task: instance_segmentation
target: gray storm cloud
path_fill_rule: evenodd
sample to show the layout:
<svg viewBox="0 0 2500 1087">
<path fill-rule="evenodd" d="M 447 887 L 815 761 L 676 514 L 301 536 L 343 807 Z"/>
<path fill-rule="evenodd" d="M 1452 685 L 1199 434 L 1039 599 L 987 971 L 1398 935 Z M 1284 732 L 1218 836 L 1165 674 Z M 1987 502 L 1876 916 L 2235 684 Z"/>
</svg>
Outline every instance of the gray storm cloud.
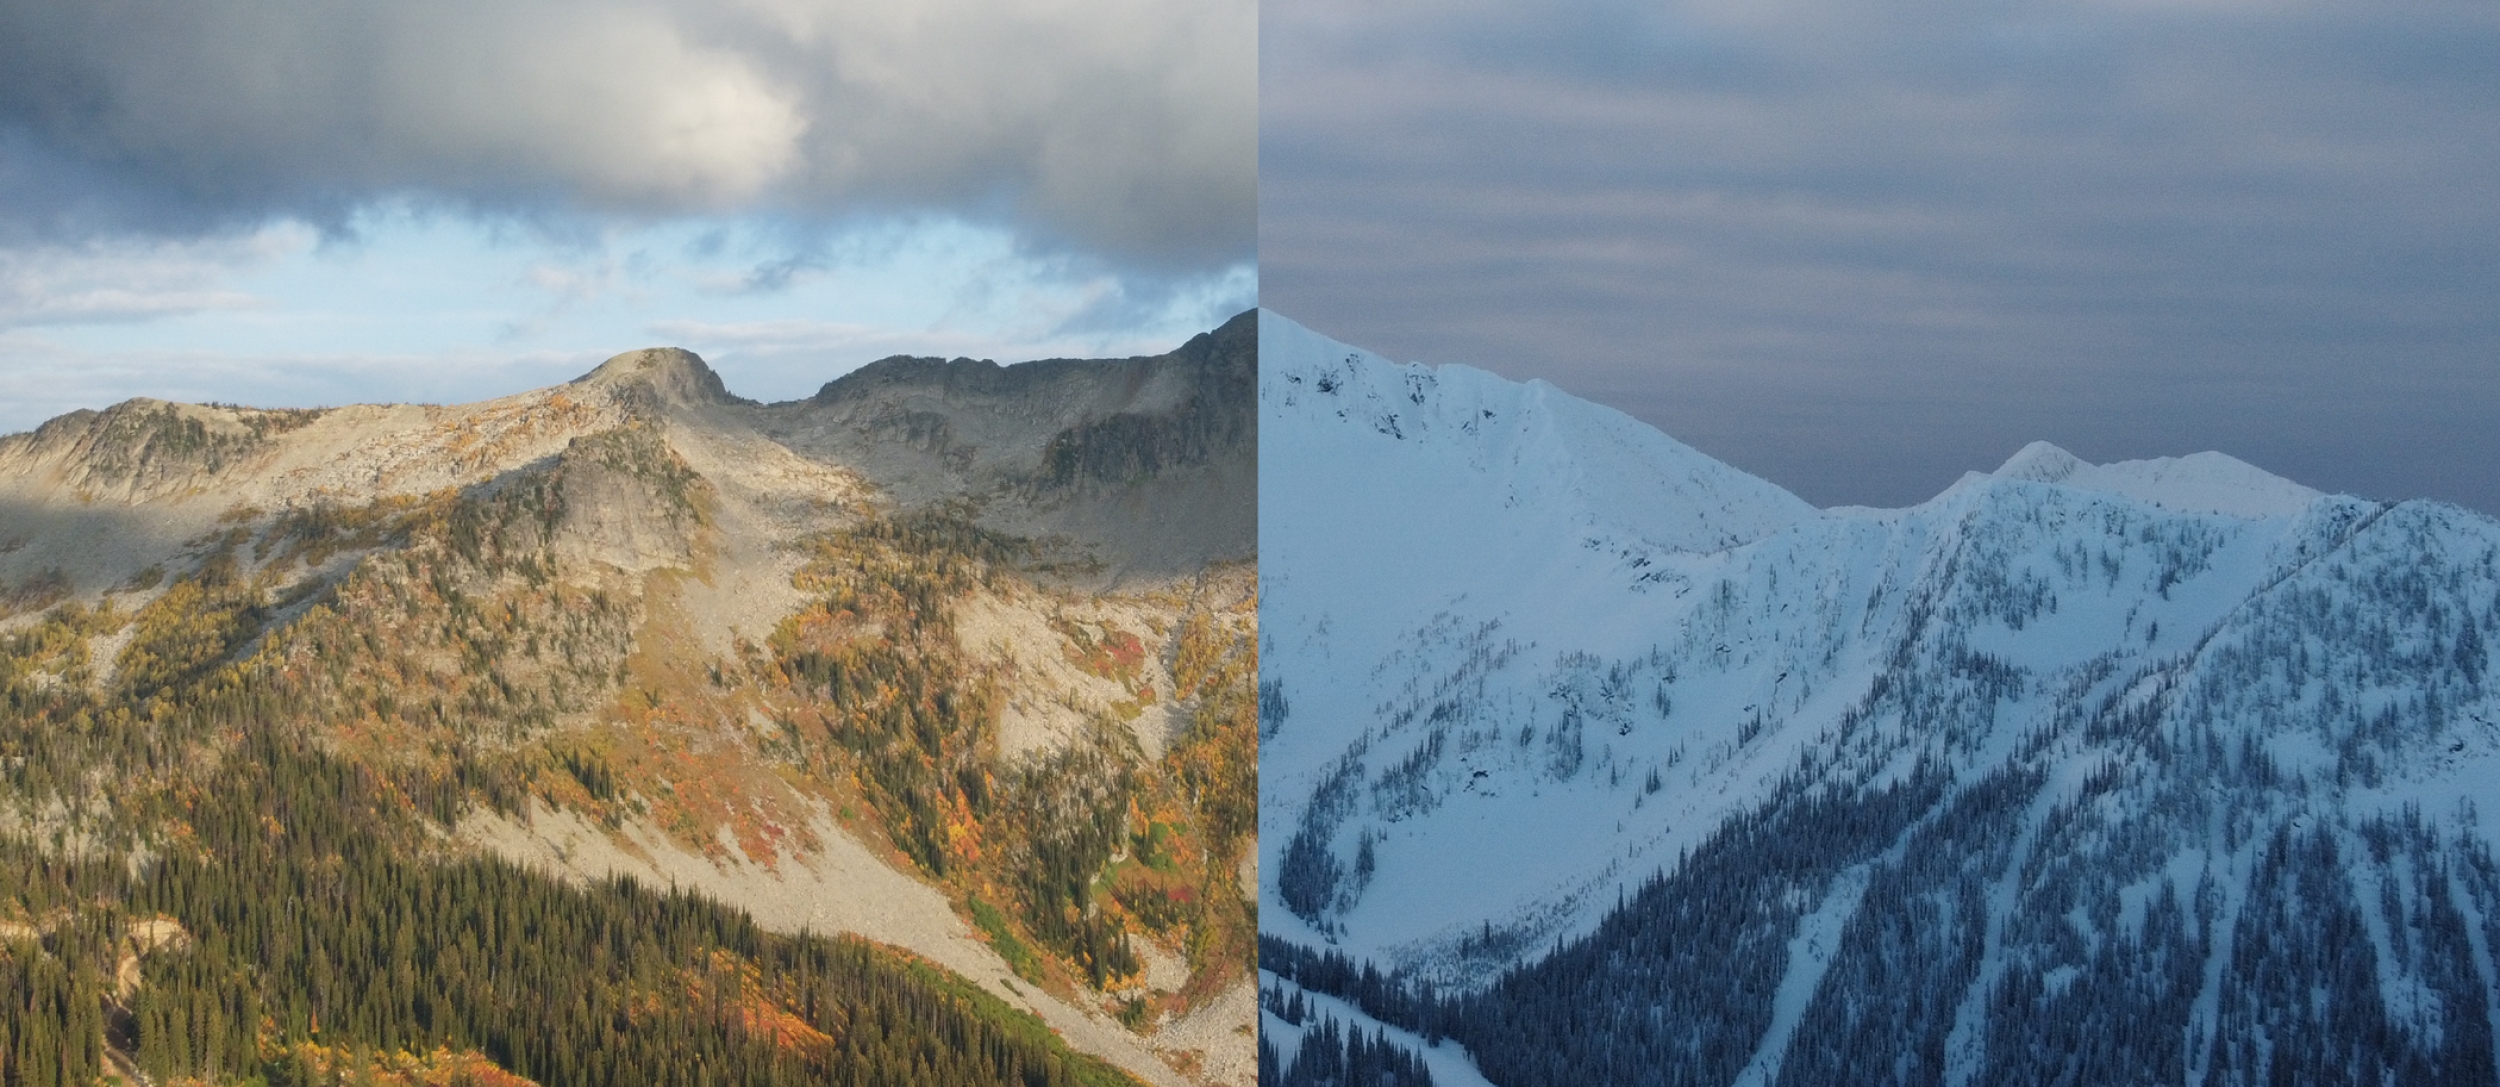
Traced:
<svg viewBox="0 0 2500 1087">
<path fill-rule="evenodd" d="M 1123 257 L 1198 265 L 1239 259 L 1253 244 L 1256 194 L 1256 6 L 1253 0 L 753 0 L 611 3 L 582 0 L 33 0 L 0 1 L 0 134 L 12 158 L 0 183 L 18 230 L 77 229 L 84 223 L 181 224 L 287 212 L 325 214 L 377 197 L 426 196 L 492 208 L 570 208 L 652 214 L 748 210 L 803 215 L 938 211 L 1013 222 L 1035 235 Z"/>
<path fill-rule="evenodd" d="M 1567 0 L 1533 6 L 1478 0 L 1269 0 L 1262 12 L 1261 302 L 1327 332 L 1397 356 L 1502 367 L 1605 400 L 1820 502 L 1911 503 L 2039 438 L 2103 460 L 2221 449 L 2321 487 L 2387 497 L 2435 496 L 2500 512 L 2500 321 L 2500 7 L 2441 0 Z"/>
</svg>

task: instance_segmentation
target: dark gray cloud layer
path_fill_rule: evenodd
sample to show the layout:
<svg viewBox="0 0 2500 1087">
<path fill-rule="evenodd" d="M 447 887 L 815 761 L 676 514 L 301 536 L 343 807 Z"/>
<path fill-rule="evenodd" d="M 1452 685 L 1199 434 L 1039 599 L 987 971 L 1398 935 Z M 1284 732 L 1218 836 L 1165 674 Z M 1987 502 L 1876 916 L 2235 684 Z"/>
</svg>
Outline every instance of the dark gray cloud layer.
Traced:
<svg viewBox="0 0 2500 1087">
<path fill-rule="evenodd" d="M 1247 258 L 1254 240 L 1255 186 L 1255 0 L 60 0 L 0 0 L 0 231 L 55 237 L 101 231 L 188 231 L 283 213 L 332 220 L 374 198 L 416 197 L 495 212 L 594 211 L 634 214 L 766 210 L 803 217 L 934 211 L 1015 224 L 1039 239 L 1151 264 L 1207 267 Z"/>
<path fill-rule="evenodd" d="M 2309 484 L 2382 497 L 2434 497 L 2500 511 L 2500 7 L 2442 2 L 2017 2 L 1782 0 L 1575 1 L 1565 7 L 1409 0 L 1348 12 L 1319 0 L 1271 0 L 1263 7 L 1261 301 L 1317 328 L 1400 357 L 1467 362 L 1557 381 L 1824 503 L 1904 504 L 2042 437 L 2098 460 L 2220 449 Z"/>
</svg>

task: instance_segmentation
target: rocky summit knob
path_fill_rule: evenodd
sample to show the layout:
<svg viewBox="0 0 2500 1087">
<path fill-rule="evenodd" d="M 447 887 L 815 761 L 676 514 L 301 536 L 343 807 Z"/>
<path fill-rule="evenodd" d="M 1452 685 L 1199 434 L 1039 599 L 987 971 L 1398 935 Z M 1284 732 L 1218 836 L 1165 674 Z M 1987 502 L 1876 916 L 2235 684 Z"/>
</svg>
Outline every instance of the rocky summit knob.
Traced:
<svg viewBox="0 0 2500 1087">
<path fill-rule="evenodd" d="M 728 392 L 721 378 L 698 355 L 680 348 L 662 347 L 626 352 L 612 357 L 573 384 L 616 390 L 621 393 L 637 390 L 661 403 L 671 405 L 745 403 Z"/>
</svg>

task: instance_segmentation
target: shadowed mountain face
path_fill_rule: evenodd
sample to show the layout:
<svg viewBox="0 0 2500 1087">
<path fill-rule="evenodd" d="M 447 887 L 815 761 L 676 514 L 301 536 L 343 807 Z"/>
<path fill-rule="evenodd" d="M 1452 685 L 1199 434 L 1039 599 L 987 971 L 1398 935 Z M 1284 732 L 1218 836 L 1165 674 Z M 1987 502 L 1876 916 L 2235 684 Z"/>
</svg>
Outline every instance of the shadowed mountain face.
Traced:
<svg viewBox="0 0 2500 1087">
<path fill-rule="evenodd" d="M 105 891 L 0 897 L 0 926 L 127 925 L 168 892 L 153 857 L 232 874 L 270 847 L 276 872 L 300 860 L 199 807 L 216 790 L 343 773 L 400 801 L 317 809 L 407 858 L 499 858 L 597 890 L 613 874 L 703 891 L 781 931 L 848 931 L 909 947 L 1099 1057 L 1151 1082 L 1243 1083 L 1252 1076 L 1248 862 L 1255 791 L 1256 324 L 1248 313 L 1162 357 L 1024 363 L 888 358 L 789 404 L 738 399 L 697 355 L 666 348 L 627 352 L 568 384 L 477 404 L 286 411 L 134 401 L 0 439 L 0 886 L 74 854 L 97 865 Z M 267 1046 L 415 1046 L 401 1011 L 350 1009 L 336 987 L 307 995 L 272 979 L 264 989 L 180 999 L 312 1003 Z M 92 1056 L 169 1071 L 246 1071 L 263 1057 L 158 1049 L 110 1031 Z M 219 922 L 213 895 L 171 918 L 221 957 L 181 968 L 286 972 L 202 931 Z M 543 1081 L 565 1063 L 453 1032 L 492 1065 Z M 367 965 L 424 990 L 428 966 L 390 954 Z M 778 1009 L 838 1037 L 793 994 Z M 631 1003 L 624 978 L 582 982 Z"/>
<path fill-rule="evenodd" d="M 1254 314 L 1245 313 L 1165 356 L 1109 361 L 1050 360 L 1003 367 L 990 362 L 894 356 L 828 383 L 812 400 L 765 408 L 764 430 L 792 448 L 853 465 L 903 502 L 973 498 L 1001 524 L 1034 534 L 1063 534 L 1102 549 L 1119 566 L 1166 574 L 1210 561 L 1246 558 L 1255 547 L 1257 333 Z"/>
</svg>

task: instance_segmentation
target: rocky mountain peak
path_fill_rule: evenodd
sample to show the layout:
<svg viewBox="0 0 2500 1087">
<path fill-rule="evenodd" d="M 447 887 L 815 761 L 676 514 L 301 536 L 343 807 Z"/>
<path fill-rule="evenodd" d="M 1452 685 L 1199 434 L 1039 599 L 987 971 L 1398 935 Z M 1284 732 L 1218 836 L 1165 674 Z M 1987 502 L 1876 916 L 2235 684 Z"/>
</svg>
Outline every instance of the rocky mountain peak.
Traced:
<svg viewBox="0 0 2500 1087">
<path fill-rule="evenodd" d="M 729 393 L 720 377 L 696 354 L 681 348 L 665 347 L 630 351 L 612 357 L 573 384 L 614 390 L 633 396 L 636 389 L 663 405 L 732 404 L 748 402 Z"/>
</svg>

